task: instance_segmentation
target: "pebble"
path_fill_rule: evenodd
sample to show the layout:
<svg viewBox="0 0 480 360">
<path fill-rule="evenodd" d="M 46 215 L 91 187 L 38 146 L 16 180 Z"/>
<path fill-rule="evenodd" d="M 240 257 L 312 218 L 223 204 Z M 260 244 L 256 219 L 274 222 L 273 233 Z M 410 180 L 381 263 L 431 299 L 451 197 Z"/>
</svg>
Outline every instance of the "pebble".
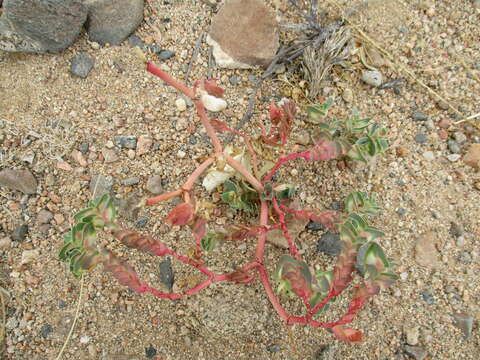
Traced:
<svg viewBox="0 0 480 360">
<path fill-rule="evenodd" d="M 148 358 L 152 358 L 156 356 L 157 355 L 157 351 L 153 346 L 151 343 L 150 346 L 147 348 L 145 348 L 145 356 Z"/>
<path fill-rule="evenodd" d="M 136 154 L 135 151 L 136 150 L 130 149 L 127 152 L 127 157 L 132 160 L 134 159 Z"/>
<path fill-rule="evenodd" d="M 451 162 L 455 162 L 459 160 L 461 157 L 461 155 L 459 154 L 449 154 L 451 155 L 447 155 L 447 159 Z"/>
<path fill-rule="evenodd" d="M 58 213 L 53 216 L 53 217 L 55 221 L 58 225 L 62 225 L 64 223 L 65 219 L 65 217 L 60 213 Z"/>
<path fill-rule="evenodd" d="M 24 224 L 17 226 L 14 230 L 11 235 L 12 240 L 14 241 L 21 242 L 25 241 L 27 235 L 29 230 L 29 228 L 27 224 Z"/>
<path fill-rule="evenodd" d="M 171 266 L 171 261 L 170 257 L 167 257 L 166 259 L 159 263 L 159 273 L 160 281 L 170 290 L 168 291 L 172 291 L 173 286 L 174 282 L 174 274 L 173 270 Z"/>
<path fill-rule="evenodd" d="M 319 223 L 315 222 L 310 220 L 306 227 L 308 229 L 306 230 L 315 231 L 323 231 L 325 230 L 324 226 Z"/>
<path fill-rule="evenodd" d="M 105 194 L 109 194 L 111 192 L 114 182 L 114 181 L 113 177 L 109 176 L 105 176 L 100 174 L 94 174 L 91 179 L 89 187 L 93 198 L 96 198 Z"/>
<path fill-rule="evenodd" d="M 33 175 L 28 169 L 20 170 L 7 169 L 3 169 L 0 173 L 0 187 L 5 187 L 14 190 L 20 191 L 25 194 L 36 194 L 38 184 L 37 181 Z"/>
<path fill-rule="evenodd" d="M 239 84 L 240 82 L 240 78 L 236 75 L 234 75 L 229 78 L 229 83 L 234 86 Z"/>
<path fill-rule="evenodd" d="M 22 254 L 21 261 L 21 263 L 22 265 L 27 264 L 31 262 L 39 256 L 39 250 L 37 249 L 33 249 L 35 250 L 24 250 Z"/>
<path fill-rule="evenodd" d="M 331 232 L 327 232 L 321 236 L 317 243 L 317 251 L 320 252 L 333 256 L 339 254 L 341 250 L 341 243 L 339 235 Z"/>
<path fill-rule="evenodd" d="M 5 237 L 1 239 L 0 240 L 0 249 L 5 250 L 10 248 L 12 243 L 12 241 L 10 237 Z"/>
<path fill-rule="evenodd" d="M 347 88 L 343 91 L 342 96 L 343 100 L 348 103 L 352 102 L 353 100 L 353 91 L 349 88 Z"/>
<path fill-rule="evenodd" d="M 146 189 L 151 193 L 155 195 L 161 194 L 163 191 L 162 178 L 158 175 L 152 175 L 147 181 L 146 185 Z"/>
<path fill-rule="evenodd" d="M 149 152 L 151 147 L 153 143 L 153 139 L 149 136 L 147 135 L 144 135 L 140 136 L 137 143 L 137 147 L 136 151 L 139 156 Z"/>
<path fill-rule="evenodd" d="M 43 338 L 46 338 L 52 333 L 53 329 L 51 325 L 47 323 L 41 326 L 40 333 Z"/>
<path fill-rule="evenodd" d="M 177 157 L 181 159 L 185 158 L 186 154 L 187 153 L 182 150 L 179 150 L 177 153 Z"/>
<path fill-rule="evenodd" d="M 480 167 L 480 144 L 474 143 L 476 144 L 471 144 L 470 147 L 465 155 L 463 160 L 466 165 L 479 169 Z"/>
<path fill-rule="evenodd" d="M 421 236 L 416 242 L 415 247 L 415 260 L 419 265 L 430 268 L 434 268 L 439 266 L 440 264 L 438 257 L 438 252 L 435 246 L 435 233 L 431 232 L 427 232 Z"/>
<path fill-rule="evenodd" d="M 422 154 L 422 155 L 425 159 L 431 161 L 435 160 L 435 156 L 433 152 L 431 151 L 427 151 Z"/>
<path fill-rule="evenodd" d="M 167 50 L 163 50 L 159 52 L 161 53 L 156 54 L 158 55 L 156 56 L 161 60 L 166 60 L 171 58 L 175 56 L 175 52 L 173 51 Z"/>
<path fill-rule="evenodd" d="M 50 211 L 43 209 L 38 213 L 37 218 L 37 223 L 40 224 L 44 224 L 51 223 L 49 222 L 53 219 L 53 215 Z"/>
<path fill-rule="evenodd" d="M 438 126 L 443 129 L 447 129 L 451 126 L 452 122 L 451 120 L 447 119 L 441 119 L 443 120 L 439 121 Z"/>
<path fill-rule="evenodd" d="M 82 78 L 86 78 L 93 67 L 94 63 L 91 57 L 84 53 L 79 53 L 81 54 L 78 54 L 72 58 L 71 63 L 70 69 L 73 74 Z"/>
<path fill-rule="evenodd" d="M 121 181 L 122 185 L 127 186 L 132 186 L 138 184 L 140 182 L 140 178 L 138 177 L 132 177 L 124 179 Z"/>
<path fill-rule="evenodd" d="M 465 339 L 466 339 L 470 338 L 472 332 L 473 326 L 473 321 L 474 319 L 472 315 L 464 313 L 456 313 L 458 314 L 453 314 L 453 315 L 455 326 L 461 330 L 463 334 Z"/>
<path fill-rule="evenodd" d="M 432 305 L 436 302 L 435 301 L 433 294 L 428 290 L 424 290 L 419 293 L 421 294 L 423 299 L 427 304 Z M 412 345 L 416 345 L 414 344 L 409 344 Z"/>
<path fill-rule="evenodd" d="M 424 125 L 427 130 L 432 131 L 435 129 L 435 125 L 433 121 L 434 120 L 429 119 L 425 121 Z"/>
<path fill-rule="evenodd" d="M 127 40 L 129 45 L 133 47 L 138 47 L 141 49 L 142 49 L 146 46 L 145 45 L 142 39 L 135 35 L 131 35 Z"/>
<path fill-rule="evenodd" d="M 398 208 L 397 210 L 397 214 L 401 216 L 404 216 L 407 212 L 407 210 L 403 208 Z"/>
<path fill-rule="evenodd" d="M 441 129 L 438 131 L 438 135 L 441 139 L 445 140 L 448 139 L 449 135 L 447 131 L 443 129 Z"/>
<path fill-rule="evenodd" d="M 455 141 L 455 140 L 452 139 L 448 140 L 448 147 L 451 153 L 456 154 L 460 153 L 461 151 L 460 145 Z"/>
<path fill-rule="evenodd" d="M 281 348 L 279 344 L 268 344 L 266 348 L 268 352 L 275 353 L 280 352 Z"/>
<path fill-rule="evenodd" d="M 419 111 L 415 111 L 411 116 L 412 119 L 416 121 L 426 121 L 428 118 L 425 114 Z"/>
<path fill-rule="evenodd" d="M 118 147 L 135 150 L 137 145 L 137 138 L 134 136 L 116 136 L 115 139 L 115 143 Z"/>
<path fill-rule="evenodd" d="M 81 153 L 85 155 L 87 152 L 88 154 L 89 148 L 89 143 L 87 142 L 82 142 L 79 146 L 79 148 L 78 148 Z"/>
<path fill-rule="evenodd" d="M 104 148 L 103 150 L 102 148 L 102 153 L 104 160 L 105 163 L 111 163 L 115 162 L 119 160 L 119 158 L 115 151 L 112 149 Z"/>
<path fill-rule="evenodd" d="M 463 132 L 458 131 L 454 133 L 453 136 L 456 142 L 461 145 L 462 144 L 463 144 L 467 141 L 467 137 L 466 136 Z"/>
<path fill-rule="evenodd" d="M 135 224 L 136 227 L 140 228 L 145 227 L 148 222 L 150 219 L 149 217 L 143 216 L 139 218 Z"/>
<path fill-rule="evenodd" d="M 408 327 L 404 329 L 407 344 L 413 346 L 418 344 L 419 342 L 419 327 Z"/>
<path fill-rule="evenodd" d="M 405 353 L 409 356 L 416 360 L 424 360 L 427 356 L 427 351 L 421 347 L 417 346 L 413 346 L 407 345 L 405 347 Z"/>
<path fill-rule="evenodd" d="M 449 232 L 451 236 L 455 237 L 456 238 L 462 236 L 464 233 L 462 227 L 455 222 L 452 221 L 450 224 Z"/>
<path fill-rule="evenodd" d="M 459 247 L 461 247 L 465 245 L 465 240 L 464 236 L 459 236 L 456 240 L 456 245 Z"/>
<path fill-rule="evenodd" d="M 180 97 L 175 101 L 175 105 L 176 105 L 178 111 L 182 112 L 186 110 L 187 109 L 187 105 L 185 100 L 184 99 Z"/>
<path fill-rule="evenodd" d="M 422 133 L 419 133 L 415 135 L 414 140 L 418 143 L 422 144 L 426 142 L 427 141 L 427 137 L 426 135 Z"/>
<path fill-rule="evenodd" d="M 361 79 L 366 83 L 370 85 L 375 87 L 379 87 L 382 84 L 383 80 L 383 76 L 381 72 L 377 71 L 366 71 L 362 73 Z"/>
</svg>

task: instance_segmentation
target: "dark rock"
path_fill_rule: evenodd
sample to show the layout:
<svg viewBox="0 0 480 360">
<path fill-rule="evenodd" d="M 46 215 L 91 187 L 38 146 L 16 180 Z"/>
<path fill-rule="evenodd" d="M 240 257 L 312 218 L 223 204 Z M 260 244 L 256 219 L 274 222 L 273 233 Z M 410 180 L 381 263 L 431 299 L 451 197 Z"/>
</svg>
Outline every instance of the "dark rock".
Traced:
<svg viewBox="0 0 480 360">
<path fill-rule="evenodd" d="M 175 56 L 175 52 L 168 50 L 163 50 L 157 55 L 160 60 L 166 60 L 171 58 Z"/>
<path fill-rule="evenodd" d="M 21 242 L 25 241 L 27 235 L 29 230 L 28 225 L 24 224 L 17 226 L 12 233 L 11 237 L 13 241 L 16 241 Z"/>
<path fill-rule="evenodd" d="M 124 40 L 139 26 L 143 19 L 144 0 L 85 0 L 88 7 L 88 20 L 86 26 L 88 35 L 90 40 L 97 42 L 103 45 L 107 43 L 114 45 L 118 45 Z"/>
<path fill-rule="evenodd" d="M 416 121 L 425 121 L 429 118 L 426 115 L 419 111 L 415 111 L 411 116 L 412 119 Z"/>
<path fill-rule="evenodd" d="M 317 251 L 320 252 L 333 256 L 339 254 L 341 250 L 341 245 L 340 236 L 337 234 L 330 232 L 326 232 L 328 233 L 323 234 L 317 243 Z"/>
<path fill-rule="evenodd" d="M 5 187 L 14 190 L 20 191 L 25 194 L 36 194 L 38 184 L 36 179 L 30 171 L 26 169 L 22 170 L 5 169 L 0 172 L 0 187 Z"/>
<path fill-rule="evenodd" d="M 324 231 L 325 229 L 323 225 L 321 224 L 310 220 L 306 227 L 307 230 L 314 231 Z"/>
<path fill-rule="evenodd" d="M 340 211 L 344 209 L 344 202 L 342 201 L 333 201 L 330 206 L 333 210 Z"/>
<path fill-rule="evenodd" d="M 140 209 L 139 205 L 140 203 L 140 198 L 136 194 L 132 194 L 125 199 L 117 199 L 117 206 L 121 215 L 128 220 L 133 221 L 137 220 Z"/>
<path fill-rule="evenodd" d="M 145 47 L 145 45 L 142 39 L 135 35 L 130 35 L 128 38 L 128 44 L 133 47 L 139 47 L 140 49 L 144 49 Z M 149 49 L 151 48 L 150 46 Z"/>
<path fill-rule="evenodd" d="M 401 216 L 404 216 L 407 212 L 407 210 L 403 208 L 398 208 L 397 210 L 397 214 Z"/>
<path fill-rule="evenodd" d="M 134 149 L 135 151 L 137 144 L 137 137 L 133 136 L 116 136 L 115 139 L 115 143 L 118 147 L 130 149 Z"/>
<path fill-rule="evenodd" d="M 240 82 L 240 80 L 238 76 L 236 75 L 234 75 L 229 78 L 229 83 L 234 86 L 239 84 Z"/>
<path fill-rule="evenodd" d="M 271 345 L 267 345 L 266 349 L 268 349 L 266 350 L 272 353 L 275 353 L 280 352 L 281 348 L 279 344 L 269 344 Z"/>
<path fill-rule="evenodd" d="M 136 227 L 140 228 L 145 227 L 148 222 L 150 219 L 149 217 L 143 216 L 144 217 L 140 217 L 135 224 Z"/>
<path fill-rule="evenodd" d="M 456 238 L 463 235 L 464 233 L 463 228 L 462 230 L 461 226 L 454 222 L 451 222 L 449 231 L 452 236 Z"/>
<path fill-rule="evenodd" d="M 458 313 L 453 315 L 455 322 L 455 326 L 461 330 L 463 334 L 465 339 L 468 339 L 471 335 L 473 327 L 473 322 L 474 318 L 470 315 L 465 313 Z"/>
<path fill-rule="evenodd" d="M 277 22 L 274 14 L 270 7 L 265 4 L 263 0 L 230 0 L 224 4 L 213 20 L 207 41 L 213 48 L 213 54 L 217 64 L 221 67 L 233 68 L 259 65 L 264 67 L 268 66 L 275 55 L 279 45 L 279 35 L 277 29 Z"/>
<path fill-rule="evenodd" d="M 40 330 L 40 333 L 43 338 L 46 338 L 52 333 L 53 329 L 51 325 L 47 323 L 43 325 Z"/>
<path fill-rule="evenodd" d="M 138 184 L 140 182 L 140 178 L 138 177 L 131 177 L 122 180 L 122 185 L 127 186 L 132 186 Z"/>
<path fill-rule="evenodd" d="M 109 176 L 108 177 L 100 174 L 97 174 L 92 176 L 89 187 L 93 198 L 96 198 L 105 194 L 107 194 L 111 193 L 114 182 L 114 181 L 113 177 Z"/>
<path fill-rule="evenodd" d="M 148 47 L 147 47 L 149 51 L 155 54 L 159 54 L 163 49 L 162 50 L 161 46 L 155 44 L 153 45 L 148 45 Z"/>
<path fill-rule="evenodd" d="M 150 346 L 147 348 L 145 348 L 145 354 L 147 358 L 152 358 L 157 355 L 157 351 L 153 346 L 151 343 Z"/>
<path fill-rule="evenodd" d="M 409 356 L 416 360 L 423 360 L 425 359 L 427 355 L 427 351 L 421 347 L 417 346 L 413 346 L 407 345 L 405 347 L 405 353 Z"/>
<path fill-rule="evenodd" d="M 193 145 L 197 144 L 198 141 L 196 136 L 192 135 L 191 134 L 189 138 L 189 142 L 192 146 Z"/>
<path fill-rule="evenodd" d="M 414 140 L 418 143 L 422 144 L 426 142 L 427 141 L 427 137 L 426 135 L 422 133 L 419 133 L 415 135 Z"/>
<path fill-rule="evenodd" d="M 68 305 L 68 303 L 62 300 L 59 300 L 58 303 L 58 307 L 61 309 L 66 308 Z"/>
<path fill-rule="evenodd" d="M 171 292 L 174 282 L 174 274 L 173 270 L 171 266 L 171 259 L 168 257 L 159 264 L 159 272 L 160 280 Z"/>
<path fill-rule="evenodd" d="M 85 155 L 87 152 L 88 154 L 89 148 L 89 143 L 87 142 L 82 142 L 79 146 L 79 148 L 78 148 L 81 153 Z"/>
<path fill-rule="evenodd" d="M 5 0 L 3 7 L 3 13 L 0 19 L 0 50 L 23 52 L 45 53 L 46 52 L 61 52 L 74 42 L 81 31 L 82 27 L 86 20 L 87 16 L 87 9 L 84 5 L 83 0 Z"/>
<path fill-rule="evenodd" d="M 424 290 L 419 293 L 421 294 L 423 299 L 427 304 L 432 305 L 436 302 L 435 301 L 433 294 L 428 290 Z"/>
<path fill-rule="evenodd" d="M 71 61 L 71 65 L 70 69 L 72 73 L 82 78 L 86 78 L 93 67 L 94 63 L 91 57 L 84 53 L 80 53 L 73 57 Z"/>
</svg>

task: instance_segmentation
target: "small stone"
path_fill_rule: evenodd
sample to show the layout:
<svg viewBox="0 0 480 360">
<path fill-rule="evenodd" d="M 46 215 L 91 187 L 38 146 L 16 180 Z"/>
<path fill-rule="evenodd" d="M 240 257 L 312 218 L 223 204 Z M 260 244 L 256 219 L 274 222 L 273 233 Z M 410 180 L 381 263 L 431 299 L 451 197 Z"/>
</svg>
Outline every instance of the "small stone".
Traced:
<svg viewBox="0 0 480 360">
<path fill-rule="evenodd" d="M 426 135 L 422 133 L 419 133 L 415 135 L 414 140 L 418 143 L 422 144 L 426 142 L 427 141 L 427 137 Z"/>
<path fill-rule="evenodd" d="M 103 150 L 102 148 L 102 153 L 104 160 L 105 163 L 111 163 L 115 162 L 119 160 L 119 158 L 115 151 L 116 150 L 105 148 Z"/>
<path fill-rule="evenodd" d="M 429 119 L 424 122 L 424 124 L 425 128 L 430 131 L 436 130 L 435 129 L 435 125 L 433 121 L 434 120 Z"/>
<path fill-rule="evenodd" d="M 61 160 L 56 163 L 56 167 L 62 170 L 69 172 L 73 171 L 73 169 L 71 165 L 68 162 Z"/>
<path fill-rule="evenodd" d="M 266 350 L 272 353 L 276 353 L 280 352 L 281 348 L 279 344 L 269 344 L 271 345 L 267 345 L 266 349 L 268 349 Z"/>
<path fill-rule="evenodd" d="M 239 84 L 240 82 L 240 80 L 238 76 L 236 75 L 234 75 L 229 78 L 229 83 L 234 86 Z"/>
<path fill-rule="evenodd" d="M 153 139 L 150 136 L 146 135 L 141 135 L 138 140 L 137 147 L 136 152 L 137 150 L 137 155 L 139 156 L 149 152 L 151 147 L 153 143 Z"/>
<path fill-rule="evenodd" d="M 449 109 L 449 105 L 445 102 L 443 101 L 439 101 L 438 103 L 437 101 L 437 105 L 440 109 L 444 110 L 448 110 Z"/>
<path fill-rule="evenodd" d="M 93 67 L 94 63 L 91 57 L 84 53 L 80 53 L 72 58 L 71 63 L 70 69 L 73 74 L 82 78 L 86 78 Z"/>
<path fill-rule="evenodd" d="M 73 150 L 71 154 L 72 159 L 76 161 L 79 165 L 83 167 L 87 167 L 88 165 L 88 164 L 82 153 L 78 150 Z"/>
<path fill-rule="evenodd" d="M 307 230 L 314 231 L 324 231 L 325 229 L 325 227 L 321 224 L 310 220 L 306 227 Z"/>
<path fill-rule="evenodd" d="M 37 218 L 37 223 L 40 224 L 44 224 L 51 223 L 49 222 L 53 219 L 53 215 L 50 211 L 43 209 L 38 213 Z"/>
<path fill-rule="evenodd" d="M 153 53 L 158 55 L 162 50 L 162 49 L 159 45 L 155 44 L 151 45 L 148 45 L 147 47 L 148 51 L 152 52 Z"/>
<path fill-rule="evenodd" d="M 448 141 L 448 147 L 451 153 L 455 154 L 459 154 L 461 151 L 461 149 L 459 145 L 455 140 L 451 139 L 449 140 Z"/>
<path fill-rule="evenodd" d="M 47 323 L 43 325 L 42 326 L 40 332 L 41 336 L 44 338 L 46 338 L 52 333 L 53 329 L 51 325 Z"/>
<path fill-rule="evenodd" d="M 105 194 L 110 194 L 110 191 L 111 193 L 114 182 L 114 181 L 113 177 L 109 176 L 105 176 L 100 174 L 97 174 L 92 176 L 89 187 L 92 194 L 92 198 L 96 198 Z"/>
<path fill-rule="evenodd" d="M 152 176 L 147 180 L 146 189 L 150 192 L 155 195 L 161 194 L 163 191 L 162 179 L 159 175 L 156 175 Z"/>
<path fill-rule="evenodd" d="M 342 96 L 343 100 L 348 103 L 352 102 L 353 100 L 353 91 L 349 88 L 347 88 L 343 91 Z"/>
<path fill-rule="evenodd" d="M 456 240 L 456 245 L 459 247 L 461 247 L 465 245 L 465 240 L 464 236 L 459 236 Z"/>
<path fill-rule="evenodd" d="M 412 119 L 416 121 L 426 121 L 428 118 L 425 114 L 419 111 L 415 111 L 411 116 Z"/>
<path fill-rule="evenodd" d="M 115 139 L 115 145 L 121 148 L 131 149 L 135 150 L 137 145 L 137 138 L 134 136 L 116 136 Z"/>
<path fill-rule="evenodd" d="M 321 236 L 317 243 L 317 251 L 320 252 L 324 253 L 328 255 L 334 256 L 339 254 L 341 250 L 341 243 L 339 235 L 331 232 L 327 232 Z"/>
<path fill-rule="evenodd" d="M 457 258 L 457 259 L 460 263 L 468 265 L 469 264 L 472 262 L 472 257 L 470 253 L 466 250 L 464 251 L 462 251 Z"/>
<path fill-rule="evenodd" d="M 451 126 L 452 122 L 451 120 L 447 119 L 441 119 L 443 120 L 439 121 L 438 126 L 443 129 L 447 129 Z"/>
<path fill-rule="evenodd" d="M 29 165 L 33 164 L 36 154 L 32 152 L 30 152 L 22 156 L 20 160 L 24 162 L 31 164 Z"/>
<path fill-rule="evenodd" d="M 90 342 L 91 338 L 89 336 L 85 335 L 84 335 L 80 337 L 80 343 L 83 344 L 88 344 L 86 343 Z"/>
<path fill-rule="evenodd" d="M 421 294 L 423 299 L 427 304 L 432 305 L 436 302 L 435 301 L 433 294 L 428 290 L 424 290 L 419 293 Z M 412 345 L 417 345 L 415 344 L 409 344 Z"/>
<path fill-rule="evenodd" d="M 463 162 L 467 165 L 477 169 L 480 168 L 480 144 L 472 144 L 468 150 L 466 154 L 463 159 Z"/>
<path fill-rule="evenodd" d="M 396 148 L 396 152 L 397 156 L 403 158 L 408 156 L 409 152 L 409 150 L 404 146 L 399 146 Z"/>
<path fill-rule="evenodd" d="M 375 87 L 379 87 L 382 84 L 383 80 L 383 76 L 381 72 L 377 71 L 366 71 L 362 73 L 361 79 L 366 83 L 370 85 Z"/>
<path fill-rule="evenodd" d="M 5 187 L 10 189 L 19 191 L 25 194 L 36 194 L 38 184 L 36 179 L 30 171 L 26 169 L 22 170 L 5 169 L 0 172 L 0 187 Z"/>
<path fill-rule="evenodd" d="M 150 219 L 149 217 L 143 216 L 144 217 L 140 217 L 135 224 L 136 227 L 140 228 L 145 227 L 148 222 Z"/>
<path fill-rule="evenodd" d="M 451 162 L 455 162 L 459 160 L 461 157 L 461 155 L 459 154 L 449 154 L 451 155 L 447 155 L 447 159 Z"/>
<path fill-rule="evenodd" d="M 25 241 L 27 235 L 29 230 L 29 228 L 27 224 L 24 224 L 17 226 L 14 230 L 11 235 L 12 240 L 14 241 L 21 242 Z"/>
<path fill-rule="evenodd" d="M 186 154 L 187 153 L 182 150 L 179 150 L 177 153 L 177 157 L 181 159 L 185 158 Z"/>
<path fill-rule="evenodd" d="M 21 261 L 21 263 L 22 265 L 27 264 L 31 262 L 39 256 L 39 250 L 35 249 L 33 250 L 24 250 L 22 254 Z"/>
<path fill-rule="evenodd" d="M 134 35 L 130 35 L 127 40 L 129 45 L 133 47 L 138 47 L 141 49 L 142 49 L 146 46 L 145 45 L 142 39 L 141 39 L 137 36 L 133 34 Z"/>
<path fill-rule="evenodd" d="M 407 210 L 403 208 L 398 208 L 397 210 L 397 214 L 401 216 L 404 216 L 407 212 Z"/>
<path fill-rule="evenodd" d="M 136 154 L 135 151 L 136 150 L 129 149 L 127 152 L 127 157 L 132 160 L 134 159 Z"/>
<path fill-rule="evenodd" d="M 145 348 L 145 354 L 147 358 L 152 358 L 156 356 L 157 354 L 157 350 L 154 348 L 152 344 L 149 344 L 151 345 L 147 348 Z"/>
<path fill-rule="evenodd" d="M 58 213 L 54 215 L 54 219 L 55 221 L 58 225 L 62 225 L 64 223 L 65 219 L 63 215 L 59 213 Z"/>
<path fill-rule="evenodd" d="M 105 145 L 106 148 L 110 149 L 114 148 L 115 144 L 112 142 L 114 141 L 108 140 Z"/>
<path fill-rule="evenodd" d="M 449 231 L 450 235 L 456 238 L 462 236 L 464 233 L 464 231 L 461 226 L 454 222 L 451 222 L 450 225 Z"/>
<path fill-rule="evenodd" d="M 420 335 L 419 331 L 419 327 L 408 327 L 404 329 L 404 330 L 406 338 L 406 341 L 408 345 L 417 345 L 419 342 L 419 335 Z"/>
<path fill-rule="evenodd" d="M 439 266 L 440 262 L 438 259 L 438 252 L 435 246 L 435 234 L 432 232 L 427 232 L 420 237 L 417 241 L 415 245 L 415 261 L 420 265 L 425 267 L 434 268 Z"/>
<path fill-rule="evenodd" d="M 462 144 L 463 144 L 467 141 L 467 137 L 466 136 L 463 132 L 458 131 L 454 133 L 453 136 L 456 142 L 461 145 Z"/>
<path fill-rule="evenodd" d="M 465 339 L 471 338 L 470 337 L 472 332 L 473 326 L 473 322 L 474 318 L 470 315 L 465 313 L 458 313 L 453 315 L 454 321 L 455 326 L 461 330 L 463 334 Z"/>
<path fill-rule="evenodd" d="M 187 108 L 186 102 L 183 98 L 179 97 L 175 102 L 175 106 L 176 105 L 178 111 L 182 112 L 186 110 Z"/>
<path fill-rule="evenodd" d="M 480 190 L 480 182 L 476 182 L 474 185 L 475 189 Z"/>
<path fill-rule="evenodd" d="M 421 347 L 417 346 L 413 346 L 407 345 L 405 347 L 405 353 L 409 356 L 416 360 L 424 360 L 427 356 L 427 351 Z"/>
<path fill-rule="evenodd" d="M 138 177 L 131 177 L 129 178 L 123 179 L 121 182 L 123 186 L 133 186 L 139 183 L 140 182 L 140 178 Z"/>
<path fill-rule="evenodd" d="M 5 250 L 10 248 L 12 243 L 12 239 L 11 241 L 10 237 L 5 237 L 1 239 L 0 240 L 0 249 Z"/>
<path fill-rule="evenodd" d="M 438 131 L 438 135 L 441 139 L 445 140 L 448 139 L 449 135 L 447 131 L 443 129 L 441 129 Z"/>
<path fill-rule="evenodd" d="M 435 160 L 435 156 L 433 152 L 431 151 L 427 151 L 422 154 L 422 155 L 425 159 L 431 161 Z"/>
<path fill-rule="evenodd" d="M 173 270 L 171 266 L 171 261 L 170 257 L 167 257 L 166 259 L 159 263 L 159 272 L 160 280 L 171 292 L 174 282 L 174 275 Z"/>
<path fill-rule="evenodd" d="M 159 52 L 161 53 L 156 54 L 158 55 L 156 56 L 161 60 L 166 60 L 171 58 L 175 56 L 175 52 L 173 51 L 167 50 L 163 50 Z"/>
</svg>

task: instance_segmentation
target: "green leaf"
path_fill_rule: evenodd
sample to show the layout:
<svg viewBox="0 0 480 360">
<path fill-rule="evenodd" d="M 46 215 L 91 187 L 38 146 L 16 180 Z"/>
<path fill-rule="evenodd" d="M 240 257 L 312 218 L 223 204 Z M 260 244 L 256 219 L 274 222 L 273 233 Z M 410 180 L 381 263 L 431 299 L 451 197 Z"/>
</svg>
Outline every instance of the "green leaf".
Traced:
<svg viewBox="0 0 480 360">
<path fill-rule="evenodd" d="M 79 212 L 75 215 L 74 216 L 74 220 L 76 223 L 84 221 L 84 219 L 85 218 L 91 218 L 91 216 L 96 214 L 95 209 L 94 209 L 90 207 Z M 87 222 L 90 220 L 86 220 L 85 222 Z"/>
<path fill-rule="evenodd" d="M 321 123 L 328 113 L 328 111 L 333 101 L 329 100 L 325 102 L 326 103 L 310 106 L 307 107 L 307 114 L 310 122 L 313 123 L 317 124 Z"/>
<path fill-rule="evenodd" d="M 205 236 L 201 239 L 200 244 L 203 250 L 207 251 L 212 251 L 216 249 L 222 245 L 223 244 L 225 235 L 220 233 L 212 232 L 214 231 L 209 231 L 206 236 Z"/>
</svg>

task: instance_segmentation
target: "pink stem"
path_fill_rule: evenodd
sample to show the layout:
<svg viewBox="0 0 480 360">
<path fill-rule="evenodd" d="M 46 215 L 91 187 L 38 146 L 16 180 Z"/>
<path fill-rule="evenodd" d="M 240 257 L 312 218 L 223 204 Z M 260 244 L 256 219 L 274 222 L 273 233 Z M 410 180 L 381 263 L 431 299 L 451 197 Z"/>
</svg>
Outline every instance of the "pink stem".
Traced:
<svg viewBox="0 0 480 360">
<path fill-rule="evenodd" d="M 290 155 L 279 159 L 272 169 L 268 175 L 264 177 L 263 182 L 264 183 L 270 181 L 273 176 L 283 164 L 284 164 L 295 159 L 300 158 L 308 159 L 310 155 L 310 151 L 305 151 L 307 152 L 292 154 Z"/>
<path fill-rule="evenodd" d="M 223 155 L 227 163 L 239 173 L 260 193 L 264 192 L 264 188 L 263 186 L 245 167 L 230 156 L 229 155 L 224 153 Z"/>
<path fill-rule="evenodd" d="M 182 194 L 182 191 L 183 190 L 179 189 L 177 190 L 159 195 L 154 197 L 148 198 L 146 201 L 146 205 L 149 206 L 157 203 L 163 201 L 173 198 Z"/>
<path fill-rule="evenodd" d="M 294 256 L 297 260 L 301 260 L 301 257 L 295 245 L 293 240 L 289 234 L 287 226 L 285 222 L 285 214 L 281 210 L 278 205 L 276 198 L 273 198 L 273 207 L 275 211 L 279 217 L 279 219 L 282 231 L 284 236 L 287 240 L 289 247 L 290 252 L 292 256 Z"/>
<path fill-rule="evenodd" d="M 223 152 L 223 148 L 210 121 L 208 117 L 204 106 L 200 99 L 196 99 L 198 100 L 194 100 L 194 102 L 197 112 L 206 131 L 214 147 L 216 153 L 221 153 Z"/>
<path fill-rule="evenodd" d="M 201 165 L 196 168 L 194 172 L 190 175 L 185 183 L 182 188 L 182 189 L 186 191 L 190 191 L 193 186 L 193 185 L 200 175 L 205 171 L 206 171 L 209 166 L 214 162 L 214 158 L 208 158 L 208 159 L 204 161 Z"/>
<path fill-rule="evenodd" d="M 184 94 L 188 97 L 193 100 L 195 96 L 194 92 L 188 88 L 183 84 L 159 68 L 149 61 L 147 64 L 147 71 L 158 77 L 168 84 L 172 86 L 180 92 Z"/>
<path fill-rule="evenodd" d="M 166 254 L 168 254 L 176 258 L 180 261 L 184 263 L 188 264 L 196 268 L 210 278 L 213 278 L 215 274 L 211 271 L 206 268 L 201 264 L 190 258 L 183 255 L 179 254 L 174 251 L 170 249 L 167 249 Z"/>
</svg>

